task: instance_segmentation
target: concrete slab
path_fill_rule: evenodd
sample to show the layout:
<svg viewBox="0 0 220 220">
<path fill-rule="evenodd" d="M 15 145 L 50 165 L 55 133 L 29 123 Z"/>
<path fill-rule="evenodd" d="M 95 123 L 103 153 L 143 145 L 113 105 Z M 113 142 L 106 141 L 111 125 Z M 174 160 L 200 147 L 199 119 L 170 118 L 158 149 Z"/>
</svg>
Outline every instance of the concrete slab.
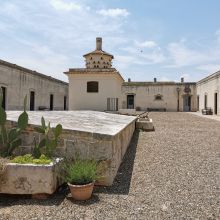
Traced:
<svg viewBox="0 0 220 220">
<path fill-rule="evenodd" d="M 39 133 L 35 132 L 34 127 L 40 125 L 42 115 L 48 123 L 50 121 L 52 127 L 59 123 L 63 125 L 63 131 L 59 141 L 59 146 L 56 152 L 56 156 L 61 157 L 65 157 L 68 159 L 73 159 L 78 153 L 82 159 L 96 159 L 99 163 L 99 172 L 101 177 L 97 183 L 101 185 L 111 185 L 122 161 L 135 129 L 135 125 L 136 117 L 92 111 L 39 111 L 35 112 L 28 112 L 30 125 L 28 127 L 22 134 L 22 144 L 20 153 L 31 151 L 34 142 L 34 138 L 38 140 L 42 139 Z M 7 112 L 9 123 L 12 127 L 21 112 L 14 111 Z"/>
<path fill-rule="evenodd" d="M 102 112 L 92 111 L 28 111 L 29 119 L 29 124 L 36 125 L 40 125 L 42 116 L 44 117 L 46 122 L 50 121 L 52 127 L 59 123 L 62 124 L 63 128 L 67 130 L 74 130 L 102 134 L 110 135 L 114 136 L 127 126 L 130 123 L 137 118 L 131 116 L 127 116 Z M 7 111 L 8 120 L 12 121 L 16 121 L 21 113 L 21 111 Z"/>
</svg>

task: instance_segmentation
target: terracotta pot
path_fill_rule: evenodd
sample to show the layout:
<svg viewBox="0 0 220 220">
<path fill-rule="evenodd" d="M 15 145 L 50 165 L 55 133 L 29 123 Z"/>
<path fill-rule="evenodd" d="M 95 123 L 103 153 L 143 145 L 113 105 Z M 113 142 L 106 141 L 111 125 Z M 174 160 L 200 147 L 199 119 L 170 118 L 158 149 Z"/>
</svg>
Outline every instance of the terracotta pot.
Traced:
<svg viewBox="0 0 220 220">
<path fill-rule="evenodd" d="M 72 197 L 77 200 L 87 200 L 92 197 L 91 196 L 93 191 L 94 186 L 94 182 L 84 185 L 75 185 L 68 183 L 68 185 L 70 189 Z"/>
</svg>

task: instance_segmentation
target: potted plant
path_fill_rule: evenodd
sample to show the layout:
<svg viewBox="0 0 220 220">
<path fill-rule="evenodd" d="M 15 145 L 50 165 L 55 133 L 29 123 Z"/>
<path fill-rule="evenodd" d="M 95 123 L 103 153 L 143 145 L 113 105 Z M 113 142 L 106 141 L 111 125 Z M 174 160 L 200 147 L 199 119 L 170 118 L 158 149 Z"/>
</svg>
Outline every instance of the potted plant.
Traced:
<svg viewBox="0 0 220 220">
<path fill-rule="evenodd" d="M 71 193 L 72 197 L 77 200 L 87 200 L 91 197 L 93 190 L 95 181 L 97 180 L 97 162 L 93 160 L 86 160 L 76 159 L 73 163 L 66 166 L 66 179 L 68 183 Z"/>
</svg>

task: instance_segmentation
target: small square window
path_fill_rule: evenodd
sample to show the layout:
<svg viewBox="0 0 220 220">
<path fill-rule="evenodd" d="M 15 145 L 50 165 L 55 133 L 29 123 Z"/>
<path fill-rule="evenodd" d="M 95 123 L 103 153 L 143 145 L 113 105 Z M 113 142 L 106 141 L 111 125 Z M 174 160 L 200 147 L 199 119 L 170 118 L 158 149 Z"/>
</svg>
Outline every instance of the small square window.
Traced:
<svg viewBox="0 0 220 220">
<path fill-rule="evenodd" d="M 87 92 L 90 93 L 98 93 L 98 82 L 96 81 L 89 81 L 91 82 L 87 82 Z"/>
</svg>

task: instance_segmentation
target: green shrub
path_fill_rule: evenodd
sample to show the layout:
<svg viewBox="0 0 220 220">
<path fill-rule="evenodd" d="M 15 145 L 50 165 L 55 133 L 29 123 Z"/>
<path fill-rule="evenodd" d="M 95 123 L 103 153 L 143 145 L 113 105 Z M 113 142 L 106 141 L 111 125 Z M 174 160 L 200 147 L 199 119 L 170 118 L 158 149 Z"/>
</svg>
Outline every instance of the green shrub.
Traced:
<svg viewBox="0 0 220 220">
<path fill-rule="evenodd" d="M 30 154 L 25 154 L 27 155 L 19 156 L 15 157 L 11 162 L 13 163 L 24 164 L 49 164 L 53 161 L 49 159 L 44 155 L 43 154 L 38 158 L 40 159 L 36 159 Z"/>
<path fill-rule="evenodd" d="M 90 183 L 95 181 L 96 179 L 97 181 L 97 165 L 96 161 L 92 160 L 82 160 L 78 159 L 73 162 L 75 163 L 66 166 L 66 175 L 67 173 L 66 179 L 69 183 L 77 185 L 82 185 Z"/>
</svg>

